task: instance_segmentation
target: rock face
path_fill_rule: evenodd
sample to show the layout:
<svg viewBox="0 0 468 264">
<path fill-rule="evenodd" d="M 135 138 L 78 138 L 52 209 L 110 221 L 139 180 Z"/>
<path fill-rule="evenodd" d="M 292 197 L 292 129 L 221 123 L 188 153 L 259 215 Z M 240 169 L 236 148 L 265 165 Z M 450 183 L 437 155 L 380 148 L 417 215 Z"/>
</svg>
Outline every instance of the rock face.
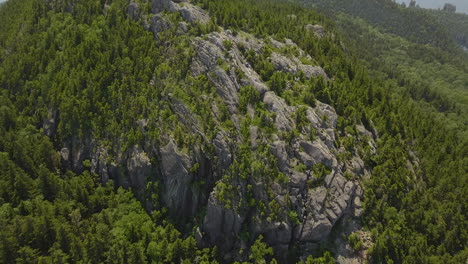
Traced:
<svg viewBox="0 0 468 264">
<path fill-rule="evenodd" d="M 363 126 L 356 126 L 357 136 L 336 134 L 338 116 L 331 105 L 316 102 L 314 107 L 292 103 L 270 89 L 265 81 L 249 62 L 246 52 L 261 53 L 267 42 L 273 50 L 265 60 L 276 70 L 311 79 L 323 78 L 325 82 L 332 82 L 321 67 L 313 64 L 314 60 L 290 40 L 258 39 L 244 32 L 220 31 L 189 39 L 194 53 L 188 72 L 195 79 L 207 80 L 210 92 L 197 98 L 184 99 L 170 93 L 164 95 L 161 104 L 168 105 L 164 112 L 170 113 L 170 118 L 146 117 L 136 120 L 134 129 L 142 134 L 143 139 L 123 152 L 119 142 L 110 147 L 96 140 L 72 138 L 64 143 L 60 153 L 64 165 L 80 173 L 90 163 L 90 169 L 101 177 L 102 183 L 112 180 L 121 186 L 134 189 L 138 197 L 151 210 L 151 202 L 146 201 L 151 195 L 150 183 L 159 182 L 159 200 L 174 219 L 198 219 L 197 243 L 202 246 L 218 246 L 222 252 L 237 252 L 251 242 L 240 239 L 249 233 L 251 239 L 263 234 L 265 242 L 274 247 L 278 258 L 284 262 L 287 251 L 296 246 L 309 254 L 330 238 L 330 234 L 341 218 L 359 216 L 362 212 L 361 200 L 363 192 L 359 179 L 369 173 L 358 151 L 347 151 L 336 138 L 346 136 L 366 143 L 374 154 L 376 133 L 371 133 Z M 133 19 L 147 18 L 149 22 L 148 30 L 152 31 L 157 39 L 168 31 L 182 35 L 197 23 L 209 23 L 210 18 L 204 10 L 185 1 L 152 0 L 152 14 L 143 14 L 136 3 L 130 3 L 126 13 Z M 59 114 L 52 112 L 44 123 L 45 134 L 53 134 Z M 146 133 L 155 123 L 159 126 L 167 125 L 169 132 L 163 133 L 156 140 Z M 172 131 L 177 128 L 183 127 L 181 134 L 189 142 L 182 145 Z M 248 85 L 253 94 L 247 103 L 242 91 Z M 245 255 L 226 255 L 227 260 L 245 260 Z M 326 36 L 317 26 L 309 26 L 320 37 Z M 206 101 L 209 107 L 202 109 L 195 102 Z M 180 17 L 167 16 L 167 12 L 180 12 Z M 290 48 L 296 50 L 295 55 L 283 53 Z M 163 123 L 169 119 L 173 122 L 169 125 Z M 187 90 L 193 83 L 186 83 Z M 158 118 L 165 120 L 158 124 Z"/>
<path fill-rule="evenodd" d="M 206 12 L 202 9 L 200 7 L 185 3 L 179 10 L 180 13 L 183 19 L 188 22 L 193 24 L 196 23 L 206 24 L 209 22 L 210 18 Z"/>
<path fill-rule="evenodd" d="M 227 240 L 225 236 L 231 237 L 236 236 L 240 232 L 243 221 L 244 222 L 245 218 L 240 215 L 232 210 L 225 210 L 224 206 L 219 204 L 217 200 L 211 195 L 208 203 L 206 215 L 204 219 L 203 226 L 203 231 L 205 235 L 204 239 L 208 241 L 213 245 L 219 245 L 226 249 L 232 248 L 234 244 L 235 240 Z"/>
<path fill-rule="evenodd" d="M 184 20 L 192 24 L 198 23 L 203 24 L 207 24 L 210 20 L 210 18 L 206 11 L 197 6 L 190 4 L 188 1 L 180 0 L 173 1 L 169 0 L 152 0 L 152 10 L 154 14 L 158 14 L 164 11 L 169 12 L 179 12 Z"/>
<path fill-rule="evenodd" d="M 171 22 L 166 19 L 165 17 L 160 14 L 159 14 L 152 16 L 151 21 L 150 28 L 154 35 L 157 40 L 159 37 L 159 33 L 172 27 L 172 26 Z"/>
<path fill-rule="evenodd" d="M 152 166 L 149 158 L 145 152 L 138 146 L 134 146 L 130 151 L 129 157 L 128 157 L 126 166 L 128 170 L 128 174 L 131 186 L 133 186 L 137 191 L 140 198 L 144 193 L 146 180 L 149 178 L 152 172 Z"/>
<path fill-rule="evenodd" d="M 127 10 L 127 15 L 134 20 L 138 20 L 140 17 L 140 9 L 138 4 L 134 2 L 132 2 L 128 5 Z"/>
<path fill-rule="evenodd" d="M 282 98 L 269 90 L 241 53 L 237 45 L 241 42 L 245 49 L 260 50 L 264 42 L 246 34 L 234 36 L 227 30 L 226 32 L 211 33 L 204 38 L 193 41 L 197 55 L 192 64 L 192 74 L 196 76 L 204 74 L 210 76 L 212 83 L 232 114 L 238 113 L 238 95 L 241 85 L 251 85 L 256 88 L 267 110 L 274 116 L 273 123 L 276 131 L 275 140 L 265 140 L 257 127 L 250 127 L 250 144 L 254 152 L 259 146 L 267 145 L 271 153 L 276 159 L 277 167 L 287 178 L 287 183 L 264 182 L 259 179 L 235 180 L 231 181 L 233 195 L 230 200 L 240 199 L 237 205 L 226 206 L 219 198 L 222 188 L 217 188 L 211 193 L 207 207 L 207 213 L 200 229 L 202 242 L 206 245 L 218 245 L 222 249 L 228 251 L 241 246 L 233 241 L 238 241 L 240 230 L 245 228 L 253 236 L 263 234 L 267 243 L 273 246 L 278 254 L 283 254 L 293 243 L 305 245 L 305 250 L 311 250 L 311 245 L 320 243 L 326 240 L 337 221 L 346 214 L 359 214 L 362 191 L 359 182 L 346 179 L 343 175 L 350 167 L 357 176 L 366 173 L 364 164 L 359 156 L 354 156 L 349 162 L 338 161 L 336 155 L 344 150 L 335 148 L 337 115 L 331 106 L 318 102 L 315 108 L 305 106 L 307 123 L 299 135 L 290 142 L 281 134 L 290 133 L 297 128 L 296 117 L 299 106 L 291 106 Z M 270 58 L 275 70 L 296 74 L 302 71 L 308 79 L 320 76 L 329 80 L 322 68 L 316 66 L 304 65 L 298 57 L 288 57 L 277 52 L 273 52 Z M 265 204 L 274 204 L 281 212 L 274 216 L 267 217 L 256 208 L 242 203 L 242 198 L 251 196 Z M 294 44 L 290 42 L 283 43 L 277 41 L 272 43 L 279 48 Z M 239 80 L 233 72 L 232 67 L 243 72 L 243 78 Z M 218 66 L 219 61 L 225 61 L 230 68 Z M 224 47 L 227 42 L 234 43 L 230 48 Z M 315 131 L 314 140 L 307 135 Z M 298 53 L 307 56 L 302 50 Z M 221 240 L 230 242 L 221 244 Z"/>
<path fill-rule="evenodd" d="M 174 12 L 178 11 L 178 7 L 173 1 L 169 0 L 153 0 L 152 3 L 152 10 L 154 14 L 157 14 L 164 11 Z"/>
<path fill-rule="evenodd" d="M 271 60 L 274 66 L 275 70 L 279 71 L 288 72 L 293 74 L 297 74 L 301 70 L 307 78 L 317 77 L 318 76 L 323 76 L 326 80 L 328 77 L 324 71 L 321 67 L 308 65 L 302 63 L 298 58 L 294 57 L 292 59 L 280 54 L 274 52 L 271 57 Z"/>
<path fill-rule="evenodd" d="M 168 207 L 175 211 L 182 213 L 182 216 L 192 215 L 194 211 L 189 205 L 196 204 L 191 201 L 192 196 L 189 188 L 193 179 L 193 176 L 190 170 L 191 163 L 188 156 L 178 152 L 176 144 L 171 140 L 167 145 L 161 148 L 160 157 L 161 155 L 161 161 L 162 181 L 164 185 L 163 200 Z"/>
</svg>

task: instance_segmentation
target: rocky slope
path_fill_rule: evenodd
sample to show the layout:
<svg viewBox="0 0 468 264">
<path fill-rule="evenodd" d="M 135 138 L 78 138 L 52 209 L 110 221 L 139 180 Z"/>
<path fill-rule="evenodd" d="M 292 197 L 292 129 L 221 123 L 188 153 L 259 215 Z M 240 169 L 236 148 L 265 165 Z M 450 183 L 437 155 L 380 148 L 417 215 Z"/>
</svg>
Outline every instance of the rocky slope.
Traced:
<svg viewBox="0 0 468 264">
<path fill-rule="evenodd" d="M 182 132 L 176 135 L 177 127 L 160 135 L 160 140 L 154 140 L 146 133 L 148 125 L 159 121 L 157 117 L 135 120 L 135 127 L 144 135 L 141 143 L 121 151 L 121 147 L 106 148 L 98 138 L 72 138 L 65 142 L 60 152 L 64 166 L 80 173 L 87 165 L 105 182 L 111 179 L 121 186 L 132 188 L 149 211 L 154 207 L 154 192 L 160 193 L 158 198 L 174 219 L 188 219 L 194 223 L 199 246 L 218 246 L 228 260 L 242 260 L 248 258 L 243 251 L 258 235 L 263 235 L 266 243 L 274 247 L 277 257 L 285 263 L 288 250 L 298 247 L 305 256 L 318 250 L 321 244 L 334 240 L 332 230 L 337 228 L 340 219 L 360 216 L 363 191 L 360 179 L 369 176 L 359 148 L 344 148 L 344 141 L 353 141 L 358 146 L 367 146 L 374 154 L 376 134 L 368 131 L 362 126 L 356 127 L 355 132 L 337 131 L 337 114 L 331 106 L 314 100 L 308 104 L 292 102 L 272 87 L 272 83 L 262 81 L 261 72 L 257 72 L 251 54 L 261 54 L 275 72 L 282 72 L 291 77 L 285 81 L 285 90 L 303 89 L 304 82 L 311 79 L 333 82 L 321 67 L 315 64 L 313 59 L 290 40 L 261 39 L 243 32 L 237 32 L 219 28 L 213 32 L 191 37 L 192 59 L 190 63 L 190 75 L 196 80 L 207 80 L 212 91 L 192 100 L 208 104 L 210 120 L 203 120 L 197 109 L 177 94 L 167 93 L 164 99 Z M 201 8 L 186 1 L 152 0 L 150 14 L 142 6 L 150 3 L 131 2 L 127 9 L 127 15 L 154 33 L 155 40 L 164 45 L 164 35 L 168 32 L 183 35 L 194 29 L 211 24 L 210 16 Z M 60 114 L 52 110 L 43 125 L 47 135 L 53 135 Z M 327 34 L 319 25 L 309 25 L 307 29 L 319 39 Z"/>
</svg>

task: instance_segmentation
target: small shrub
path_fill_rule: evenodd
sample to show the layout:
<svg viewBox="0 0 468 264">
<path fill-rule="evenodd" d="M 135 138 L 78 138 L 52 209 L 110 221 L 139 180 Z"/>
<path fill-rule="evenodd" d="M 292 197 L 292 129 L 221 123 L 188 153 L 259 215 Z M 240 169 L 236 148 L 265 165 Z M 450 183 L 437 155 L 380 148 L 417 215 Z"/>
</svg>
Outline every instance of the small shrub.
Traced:
<svg viewBox="0 0 468 264">
<path fill-rule="evenodd" d="M 224 48 L 228 51 L 232 49 L 233 45 L 232 41 L 228 40 L 224 40 L 223 43 Z"/>
<path fill-rule="evenodd" d="M 289 219 L 294 225 L 298 225 L 300 222 L 299 218 L 296 212 L 294 211 L 290 211 L 288 214 Z"/>
<path fill-rule="evenodd" d="M 352 233 L 348 238 L 348 241 L 350 245 L 353 249 L 354 251 L 358 251 L 362 249 L 363 245 L 363 243 L 362 241 L 356 233 Z"/>
</svg>

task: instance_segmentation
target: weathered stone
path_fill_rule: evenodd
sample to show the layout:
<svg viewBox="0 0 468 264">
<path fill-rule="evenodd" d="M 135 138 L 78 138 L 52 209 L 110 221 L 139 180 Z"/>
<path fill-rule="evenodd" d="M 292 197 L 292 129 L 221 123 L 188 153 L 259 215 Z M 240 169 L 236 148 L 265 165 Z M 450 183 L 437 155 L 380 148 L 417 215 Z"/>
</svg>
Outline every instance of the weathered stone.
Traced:
<svg viewBox="0 0 468 264">
<path fill-rule="evenodd" d="M 326 123 L 328 127 L 332 128 L 336 128 L 337 122 L 337 117 L 338 117 L 335 110 L 329 105 L 322 103 L 318 103 L 316 108 L 319 113 L 322 117 L 322 120 Z"/>
<path fill-rule="evenodd" d="M 183 22 L 179 22 L 177 32 L 177 34 L 182 35 L 187 33 L 188 31 L 188 27 L 187 23 Z"/>
<path fill-rule="evenodd" d="M 257 143 L 258 133 L 258 127 L 256 126 L 250 126 L 250 139 L 252 148 L 255 149 L 258 147 L 258 141 Z"/>
<path fill-rule="evenodd" d="M 138 196 L 142 196 L 144 193 L 147 178 L 151 176 L 152 169 L 150 160 L 145 152 L 139 146 L 135 146 L 130 150 L 127 164 L 128 174 L 131 186 L 137 191 Z"/>
<path fill-rule="evenodd" d="M 323 215 L 317 215 L 317 220 L 309 216 L 306 221 L 302 225 L 301 224 L 297 230 L 301 230 L 296 234 L 297 240 L 304 242 L 318 242 L 322 240 L 327 237 L 331 230 L 333 226 L 331 222 Z"/>
<path fill-rule="evenodd" d="M 272 112 L 276 113 L 275 125 L 277 129 L 285 131 L 290 131 L 293 123 L 292 118 L 293 108 L 288 106 L 286 102 L 282 98 L 278 96 L 273 92 L 270 91 L 265 93 L 263 100 L 268 110 Z"/>
<path fill-rule="evenodd" d="M 302 141 L 299 143 L 304 152 L 300 152 L 298 157 L 302 162 L 302 163 L 308 167 L 312 167 L 314 165 L 319 163 L 323 164 L 330 169 L 333 165 L 333 159 L 335 159 L 329 150 L 327 146 L 323 144 L 320 140 L 317 140 L 313 142 Z"/>
<path fill-rule="evenodd" d="M 109 180 L 109 176 L 107 162 L 108 154 L 106 149 L 102 147 L 98 147 L 96 151 L 92 153 L 91 164 L 91 171 L 92 171 L 99 175 L 101 179 L 101 182 L 105 183 Z"/>
<path fill-rule="evenodd" d="M 321 38 L 325 37 L 326 35 L 326 33 L 324 29 L 321 25 L 315 25 L 309 24 L 305 26 L 305 29 L 311 31 L 316 37 Z"/>
<path fill-rule="evenodd" d="M 233 113 L 238 113 L 238 92 L 239 88 L 235 81 L 231 79 L 229 75 L 222 69 L 218 67 L 214 70 L 212 75 L 210 75 L 210 79 L 213 83 L 217 89 L 219 95 L 227 105 L 230 112 Z"/>
<path fill-rule="evenodd" d="M 159 39 L 159 33 L 168 29 L 172 27 L 172 23 L 168 20 L 162 15 L 160 14 L 156 14 L 158 15 L 154 15 L 151 19 L 151 23 L 150 27 L 152 32 L 153 32 L 155 39 Z"/>
<path fill-rule="evenodd" d="M 181 216 L 188 216 L 193 215 L 193 204 L 197 204 L 197 201 L 192 201 L 192 194 L 190 188 L 193 176 L 189 171 L 191 164 L 189 157 L 186 155 L 178 152 L 175 142 L 171 139 L 167 145 L 161 148 L 160 152 L 161 162 L 161 169 L 164 187 L 162 197 L 165 204 L 171 211 L 174 215 Z"/>
<path fill-rule="evenodd" d="M 292 170 L 290 177 L 290 182 L 291 186 L 299 187 L 303 187 L 306 183 L 307 179 L 307 175 L 305 173 Z"/>
<path fill-rule="evenodd" d="M 138 21 L 140 17 L 140 12 L 139 5 L 135 2 L 132 1 L 127 7 L 127 15 L 131 18 L 136 21 Z"/>
<path fill-rule="evenodd" d="M 270 244 L 288 244 L 291 240 L 292 234 L 292 230 L 289 224 L 285 222 L 275 222 L 269 230 L 265 232 L 265 236 L 264 237 L 266 242 Z"/>
<path fill-rule="evenodd" d="M 184 3 L 182 7 L 179 10 L 181 15 L 184 20 L 192 24 L 199 23 L 201 24 L 205 24 L 209 23 L 210 19 L 208 13 L 199 7 L 188 3 Z"/>
<path fill-rule="evenodd" d="M 323 76 L 326 80 L 328 78 L 325 72 L 321 67 L 303 64 L 297 57 L 289 58 L 279 53 L 273 52 L 271 56 L 271 61 L 273 64 L 275 70 L 280 71 L 296 74 L 300 71 L 303 73 L 306 78 L 310 78 L 314 77 Z"/>
<path fill-rule="evenodd" d="M 179 10 L 179 6 L 170 0 L 152 0 L 152 12 L 155 14 L 157 14 L 164 11 L 175 12 Z"/>
<path fill-rule="evenodd" d="M 217 157 L 219 166 L 218 171 L 218 175 L 221 176 L 223 170 L 228 168 L 232 161 L 232 156 L 230 152 L 229 146 L 227 142 L 227 135 L 226 135 L 220 131 L 218 133 L 213 141 L 213 145 L 215 150 L 215 156 Z"/>
<path fill-rule="evenodd" d="M 289 163 L 288 154 L 286 148 L 286 143 L 283 141 L 274 141 L 271 145 L 271 153 L 276 157 L 278 164 L 278 168 L 284 173 L 288 173 L 289 171 Z"/>
<path fill-rule="evenodd" d="M 68 148 L 62 148 L 60 152 L 60 153 L 62 160 L 67 161 L 69 161 L 69 158 L 70 152 Z"/>
<path fill-rule="evenodd" d="M 240 233 L 241 226 L 245 218 L 242 217 L 238 214 L 232 210 L 226 208 L 216 203 L 218 202 L 214 199 L 213 192 L 209 200 L 207 207 L 206 215 L 203 222 L 202 231 L 204 235 L 205 240 L 207 240 L 210 245 L 220 245 L 224 249 L 230 249 L 233 245 L 234 241 L 233 237 Z"/>
</svg>

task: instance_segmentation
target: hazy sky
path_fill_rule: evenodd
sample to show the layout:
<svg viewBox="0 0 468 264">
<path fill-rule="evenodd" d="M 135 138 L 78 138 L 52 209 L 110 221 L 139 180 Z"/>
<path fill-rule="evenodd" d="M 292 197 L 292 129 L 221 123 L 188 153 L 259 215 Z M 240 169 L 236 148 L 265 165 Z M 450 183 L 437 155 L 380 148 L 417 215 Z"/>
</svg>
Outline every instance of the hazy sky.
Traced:
<svg viewBox="0 0 468 264">
<path fill-rule="evenodd" d="M 450 3 L 456 5 L 457 9 L 457 12 L 461 12 L 468 13 L 468 0 L 416 0 L 416 3 L 420 6 L 426 8 L 435 8 L 433 9 L 441 8 L 443 7 L 445 3 Z M 404 2 L 408 4 L 411 0 L 397 0 L 400 2 Z"/>
</svg>

